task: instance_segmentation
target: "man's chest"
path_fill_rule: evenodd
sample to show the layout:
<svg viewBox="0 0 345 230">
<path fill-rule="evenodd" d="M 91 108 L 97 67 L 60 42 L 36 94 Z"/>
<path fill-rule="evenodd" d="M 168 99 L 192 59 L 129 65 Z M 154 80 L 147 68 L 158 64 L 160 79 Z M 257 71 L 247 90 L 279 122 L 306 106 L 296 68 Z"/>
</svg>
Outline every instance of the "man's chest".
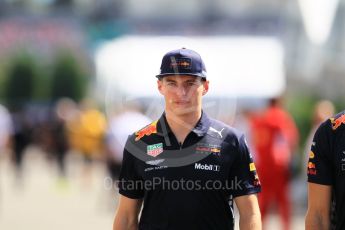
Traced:
<svg viewBox="0 0 345 230">
<path fill-rule="evenodd" d="M 163 139 L 157 139 L 147 144 L 143 152 L 146 156 L 144 161 L 139 161 L 136 168 L 138 174 L 142 177 L 144 181 L 164 180 L 175 181 L 181 180 L 200 181 L 204 182 L 210 180 L 226 181 L 230 171 L 233 166 L 236 153 L 236 149 L 232 147 L 228 144 L 212 137 L 206 137 L 196 142 L 185 146 L 168 145 Z"/>
</svg>

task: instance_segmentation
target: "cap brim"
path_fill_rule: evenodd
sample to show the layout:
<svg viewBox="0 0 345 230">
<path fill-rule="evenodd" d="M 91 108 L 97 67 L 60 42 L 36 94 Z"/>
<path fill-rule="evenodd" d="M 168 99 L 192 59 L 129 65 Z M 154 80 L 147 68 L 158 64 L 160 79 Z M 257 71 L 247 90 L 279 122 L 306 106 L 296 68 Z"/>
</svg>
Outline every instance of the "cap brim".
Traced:
<svg viewBox="0 0 345 230">
<path fill-rule="evenodd" d="M 167 76 L 179 75 L 177 76 L 185 75 L 199 77 L 206 79 L 206 75 L 200 74 L 184 73 L 164 73 L 166 74 L 162 74 L 156 75 L 157 78 L 161 78 Z"/>
</svg>

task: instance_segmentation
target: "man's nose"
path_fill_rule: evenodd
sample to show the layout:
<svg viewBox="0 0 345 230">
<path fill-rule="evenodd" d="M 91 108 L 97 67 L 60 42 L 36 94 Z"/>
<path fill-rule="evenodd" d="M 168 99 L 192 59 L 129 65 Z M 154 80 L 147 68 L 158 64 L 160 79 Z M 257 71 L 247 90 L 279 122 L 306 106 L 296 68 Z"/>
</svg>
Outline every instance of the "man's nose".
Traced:
<svg viewBox="0 0 345 230">
<path fill-rule="evenodd" d="M 185 88 L 182 84 L 180 87 L 179 85 L 177 89 L 177 93 L 179 96 L 183 96 L 187 95 L 187 91 L 186 86 Z"/>
</svg>

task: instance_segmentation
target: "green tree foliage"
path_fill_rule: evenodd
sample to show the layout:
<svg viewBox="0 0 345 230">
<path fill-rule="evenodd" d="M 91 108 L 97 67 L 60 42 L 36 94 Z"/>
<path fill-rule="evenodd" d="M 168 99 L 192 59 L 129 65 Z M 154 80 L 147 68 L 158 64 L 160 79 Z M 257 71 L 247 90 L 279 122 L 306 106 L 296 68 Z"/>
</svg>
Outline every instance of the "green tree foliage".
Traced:
<svg viewBox="0 0 345 230">
<path fill-rule="evenodd" d="M 53 101 L 55 101 L 63 97 L 67 97 L 72 99 L 78 101 L 83 98 L 85 90 L 85 82 L 86 78 L 82 74 L 80 66 L 76 59 L 73 56 L 66 53 L 63 53 L 58 55 L 53 66 L 52 74 L 51 91 L 51 97 Z"/>
<path fill-rule="evenodd" d="M 290 98 L 289 109 L 298 127 L 300 135 L 300 147 L 301 151 L 303 151 L 305 146 L 305 143 L 311 129 L 314 109 L 315 105 L 318 101 L 318 97 L 314 95 L 304 95 L 300 94 L 302 95 L 296 95 Z"/>
<path fill-rule="evenodd" d="M 7 72 L 6 82 L 5 80 L 4 94 L 5 100 L 10 107 L 16 106 L 20 106 L 31 101 L 33 99 L 35 83 L 37 76 L 37 72 L 36 65 L 32 58 L 29 55 L 23 54 L 18 56 L 13 59 Z"/>
</svg>

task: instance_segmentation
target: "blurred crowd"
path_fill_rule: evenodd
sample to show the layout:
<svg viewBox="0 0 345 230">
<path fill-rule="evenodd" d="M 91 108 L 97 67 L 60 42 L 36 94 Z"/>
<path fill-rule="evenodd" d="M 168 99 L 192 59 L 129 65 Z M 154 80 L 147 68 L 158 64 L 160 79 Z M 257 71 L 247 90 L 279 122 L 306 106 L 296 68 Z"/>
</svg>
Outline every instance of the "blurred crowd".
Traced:
<svg viewBox="0 0 345 230">
<path fill-rule="evenodd" d="M 53 106 L 47 107 L 24 106 L 10 109 L 0 105 L 0 153 L 7 156 L 11 160 L 18 181 L 25 180 L 25 171 L 23 171 L 23 162 L 25 158 L 26 150 L 31 144 L 40 148 L 46 160 L 55 164 L 57 169 L 57 175 L 61 178 L 68 180 L 68 173 L 66 167 L 66 160 L 69 154 L 78 155 L 83 162 L 83 174 L 86 178 L 91 177 L 93 162 L 100 162 L 107 171 L 110 178 L 115 181 L 118 177 L 121 168 L 122 154 L 128 135 L 150 123 L 152 119 L 145 115 L 138 104 L 133 104 L 107 117 L 98 107 L 96 103 L 89 99 L 82 100 L 79 104 L 68 98 L 64 98 L 56 102 Z M 246 110 L 235 119 L 235 126 L 246 133 L 247 140 L 252 152 L 263 189 L 259 195 L 259 199 L 263 220 L 274 210 L 281 216 L 282 229 L 291 229 L 291 216 L 294 209 L 290 189 L 292 179 L 300 181 L 299 187 L 302 201 L 306 198 L 306 175 L 305 171 L 311 138 L 320 123 L 334 114 L 334 107 L 330 101 L 320 101 L 315 105 L 314 114 L 310 121 L 312 125 L 309 136 L 304 149 L 299 148 L 300 135 L 293 118 L 284 108 L 284 104 L 281 98 L 274 98 L 267 101 L 266 106 L 255 110 Z M 112 190 L 113 199 L 116 193 Z"/>
<path fill-rule="evenodd" d="M 99 109 L 97 104 L 93 100 L 87 99 L 82 100 L 79 104 L 68 98 L 63 98 L 56 102 L 53 106 L 47 107 L 25 105 L 10 110 L 0 104 L 0 147 L 1 155 L 6 155 L 10 158 L 18 180 L 22 180 L 25 175 L 23 171 L 23 162 L 25 158 L 26 151 L 29 146 L 34 146 L 39 148 L 48 162 L 55 162 L 59 177 L 67 179 L 68 175 L 66 167 L 66 160 L 69 154 L 78 155 L 83 162 L 85 175 L 90 174 L 93 162 L 102 162 L 107 167 L 109 174 L 113 179 L 117 178 L 121 166 L 122 156 L 122 152 L 128 135 L 141 128 L 151 121 L 151 120 L 142 113 L 137 105 L 130 105 L 108 117 Z"/>
</svg>

